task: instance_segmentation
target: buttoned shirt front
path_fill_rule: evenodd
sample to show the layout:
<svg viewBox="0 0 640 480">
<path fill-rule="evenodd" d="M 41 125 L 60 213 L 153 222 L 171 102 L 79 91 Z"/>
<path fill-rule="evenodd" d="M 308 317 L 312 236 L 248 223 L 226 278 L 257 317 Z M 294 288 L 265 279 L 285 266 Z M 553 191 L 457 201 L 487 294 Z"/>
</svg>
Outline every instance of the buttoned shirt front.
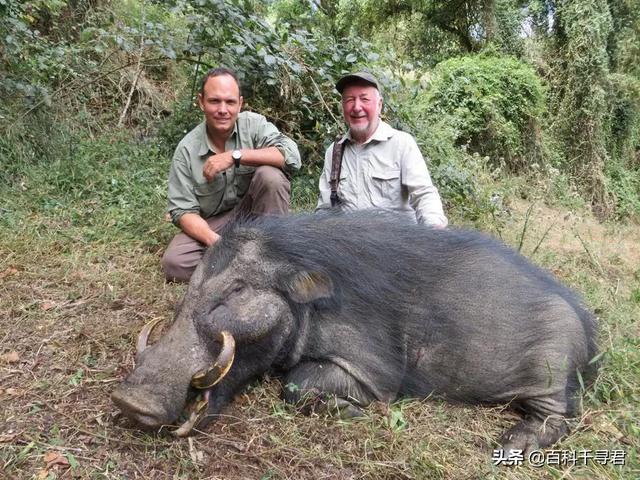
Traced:
<svg viewBox="0 0 640 480">
<path fill-rule="evenodd" d="M 443 210 L 441 200 L 437 189 L 433 184 L 423 157 L 413 137 L 406 133 L 395 129 L 381 120 L 374 134 L 364 143 L 359 145 L 353 141 L 348 133 L 339 142 L 347 142 L 344 146 L 338 194 L 341 201 L 340 208 L 346 210 L 375 209 L 393 210 L 412 217 L 416 222 L 437 226 L 446 226 L 448 222 Z M 333 147 L 333 143 L 326 151 L 323 171 L 319 183 L 320 194 L 317 209 L 331 208 L 330 193 L 330 181 Z"/>
<path fill-rule="evenodd" d="M 173 157 L 169 175 L 168 190 L 168 211 L 174 224 L 178 224 L 180 217 L 186 213 L 196 213 L 206 218 L 228 211 L 237 205 L 246 192 L 252 179 L 255 167 L 241 165 L 237 168 L 233 166 L 217 174 L 211 182 L 207 182 L 202 171 L 207 158 L 215 151 L 206 133 L 206 123 L 202 122 L 186 135 L 177 146 Z M 238 116 L 232 133 L 225 143 L 225 151 L 237 149 L 258 149 L 275 146 L 284 155 L 285 171 L 298 170 L 301 164 L 300 156 L 297 146 L 291 139 L 279 132 L 277 128 L 263 116 L 252 112 L 241 112 Z"/>
</svg>

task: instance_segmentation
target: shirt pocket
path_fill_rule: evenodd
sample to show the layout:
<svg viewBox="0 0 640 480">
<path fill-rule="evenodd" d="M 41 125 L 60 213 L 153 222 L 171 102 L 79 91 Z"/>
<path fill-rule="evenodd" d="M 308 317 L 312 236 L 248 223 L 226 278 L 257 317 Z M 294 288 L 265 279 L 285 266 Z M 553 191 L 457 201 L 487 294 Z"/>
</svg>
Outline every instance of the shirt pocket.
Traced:
<svg viewBox="0 0 640 480">
<path fill-rule="evenodd" d="M 339 201 L 342 207 L 357 206 L 357 194 L 354 188 L 354 184 L 353 180 L 343 168 L 340 173 L 337 191 Z M 329 188 L 328 197 L 330 201 L 331 185 L 330 176 L 329 174 L 328 184 Z"/>
<path fill-rule="evenodd" d="M 242 165 L 236 169 L 234 173 L 234 179 L 237 197 L 242 198 L 246 193 L 252 180 L 255 171 L 255 167 L 244 166 Z"/>
<path fill-rule="evenodd" d="M 400 169 L 376 169 L 371 171 L 371 179 L 369 192 L 371 202 L 374 206 L 382 208 L 390 208 L 399 207 L 401 203 L 401 194 L 400 173 Z"/>
<path fill-rule="evenodd" d="M 224 195 L 226 184 L 226 175 L 221 175 L 219 174 L 214 177 L 214 182 L 196 185 L 194 188 L 194 192 L 198 201 L 201 213 L 204 218 L 207 218 L 215 214 L 221 205 Z"/>
</svg>

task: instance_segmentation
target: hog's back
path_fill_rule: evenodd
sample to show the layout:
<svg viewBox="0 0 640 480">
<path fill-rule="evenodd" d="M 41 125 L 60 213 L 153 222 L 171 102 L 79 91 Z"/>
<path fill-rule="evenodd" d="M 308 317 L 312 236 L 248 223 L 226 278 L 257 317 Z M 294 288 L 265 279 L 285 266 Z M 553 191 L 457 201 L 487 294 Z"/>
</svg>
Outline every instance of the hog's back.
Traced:
<svg viewBox="0 0 640 480">
<path fill-rule="evenodd" d="M 447 232 L 435 246 L 433 232 L 421 239 L 424 250 L 432 254 L 422 256 L 421 296 L 414 311 L 415 317 L 408 322 L 415 330 L 408 338 L 417 340 L 408 348 L 408 365 L 405 388 L 409 393 L 423 396 L 432 390 L 465 401 L 500 402 L 523 396 L 544 396 L 563 389 L 574 375 L 576 367 L 584 367 L 591 357 L 593 320 L 572 291 L 561 284 L 547 272 L 535 266 L 519 254 L 496 241 L 476 232 Z"/>
</svg>

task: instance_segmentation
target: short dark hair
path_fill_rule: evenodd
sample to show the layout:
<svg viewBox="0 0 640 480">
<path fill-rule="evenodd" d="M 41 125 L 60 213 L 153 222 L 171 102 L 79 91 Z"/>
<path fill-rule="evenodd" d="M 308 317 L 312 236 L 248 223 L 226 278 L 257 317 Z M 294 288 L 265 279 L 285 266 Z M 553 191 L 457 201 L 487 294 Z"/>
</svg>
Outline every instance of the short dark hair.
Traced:
<svg viewBox="0 0 640 480">
<path fill-rule="evenodd" d="M 217 67 L 209 70 L 204 76 L 201 82 L 200 89 L 199 91 L 200 95 L 204 95 L 204 87 L 207 81 L 211 78 L 219 76 L 226 75 L 231 76 L 235 81 L 238 86 L 239 91 L 242 96 L 240 83 L 236 74 L 234 71 L 226 67 Z"/>
</svg>

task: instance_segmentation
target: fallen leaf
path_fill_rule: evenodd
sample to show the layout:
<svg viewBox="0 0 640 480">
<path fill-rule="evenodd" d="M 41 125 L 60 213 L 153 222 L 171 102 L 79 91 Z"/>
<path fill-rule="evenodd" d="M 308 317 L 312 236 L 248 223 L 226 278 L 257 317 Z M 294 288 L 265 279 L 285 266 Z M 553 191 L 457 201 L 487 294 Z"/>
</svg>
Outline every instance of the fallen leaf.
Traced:
<svg viewBox="0 0 640 480">
<path fill-rule="evenodd" d="M 53 465 L 69 466 L 69 462 L 67 458 L 59 452 L 55 451 L 48 451 L 44 456 L 44 460 L 47 465 L 46 469 L 50 469 Z"/>
<path fill-rule="evenodd" d="M 8 363 L 18 363 L 20 359 L 19 354 L 15 351 L 11 351 L 9 352 L 1 355 L 0 358 L 3 362 Z"/>
<path fill-rule="evenodd" d="M 56 459 L 59 455 L 59 453 L 54 451 L 50 451 L 46 453 L 45 452 L 43 459 L 45 463 L 48 463 Z"/>
<path fill-rule="evenodd" d="M 14 440 L 19 434 L 18 432 L 7 431 L 9 432 L 0 434 L 0 443 L 10 442 Z"/>
<path fill-rule="evenodd" d="M 40 309 L 44 311 L 45 311 L 49 310 L 55 306 L 56 305 L 51 302 L 44 302 L 40 304 Z"/>
<path fill-rule="evenodd" d="M 39 472 L 36 478 L 38 479 L 36 480 L 44 480 L 48 477 L 49 473 L 49 470 L 45 468 L 45 469 L 39 471 Z"/>
<path fill-rule="evenodd" d="M 9 267 L 4 271 L 0 273 L 0 279 L 2 279 L 8 276 L 18 273 L 18 270 L 12 267 Z"/>
</svg>

